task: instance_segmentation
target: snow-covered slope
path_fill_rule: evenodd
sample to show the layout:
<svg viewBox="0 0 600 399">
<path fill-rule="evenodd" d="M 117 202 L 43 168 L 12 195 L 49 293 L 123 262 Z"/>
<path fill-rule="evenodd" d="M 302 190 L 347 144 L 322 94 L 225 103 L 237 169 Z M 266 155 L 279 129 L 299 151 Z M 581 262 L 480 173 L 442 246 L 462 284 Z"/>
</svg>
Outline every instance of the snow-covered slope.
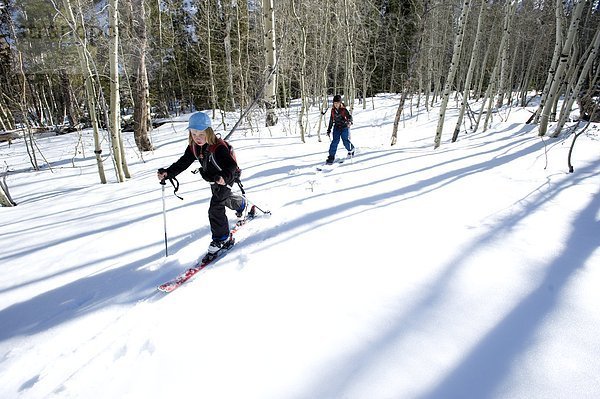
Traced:
<svg viewBox="0 0 600 399">
<path fill-rule="evenodd" d="M 0 209 L 0 397 L 7 398 L 317 398 L 594 398 L 600 396 L 600 310 L 600 140 L 596 125 L 578 139 L 573 158 L 575 173 L 567 174 L 567 155 L 572 138 L 540 140 L 533 126 L 524 125 L 529 110 L 514 110 L 497 115 L 490 131 L 463 135 L 453 145 L 445 133 L 442 147 L 432 150 L 437 111 L 405 113 L 396 147 L 388 146 L 398 97 L 381 95 L 365 110 L 356 104 L 352 140 L 361 151 L 355 159 L 326 172 L 315 170 L 325 160 L 329 139 L 319 142 L 314 134 L 301 144 L 293 115 L 282 110 L 278 127 L 242 130 L 232 136 L 249 199 L 274 214 L 257 220 L 239 231 L 238 245 L 227 255 L 171 295 L 160 294 L 155 287 L 179 273 L 204 252 L 210 240 L 207 216 L 210 188 L 190 171 L 180 174 L 182 202 L 165 189 L 170 257 L 165 258 L 161 188 L 154 173 L 176 160 L 186 147 L 186 122 L 169 123 L 152 132 L 156 150 L 140 157 L 130 136 L 125 136 L 132 178 L 123 184 L 99 184 L 90 132 L 84 132 L 80 146 L 76 135 L 42 137 L 36 141 L 48 163 L 41 172 L 31 172 L 23 141 L 0 145 L 0 155 L 13 171 L 6 179 L 18 207 Z M 314 131 L 319 113 L 315 109 L 310 119 Z M 452 115 L 445 124 L 448 133 L 454 128 Z M 115 180 L 108 160 L 106 175 Z"/>
</svg>

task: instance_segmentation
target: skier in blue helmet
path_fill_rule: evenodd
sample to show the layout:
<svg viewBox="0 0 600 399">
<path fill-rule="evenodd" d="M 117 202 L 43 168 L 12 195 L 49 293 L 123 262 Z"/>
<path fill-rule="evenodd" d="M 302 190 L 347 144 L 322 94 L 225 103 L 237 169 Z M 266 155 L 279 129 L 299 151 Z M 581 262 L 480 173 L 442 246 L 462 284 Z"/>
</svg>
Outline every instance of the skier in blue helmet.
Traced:
<svg viewBox="0 0 600 399">
<path fill-rule="evenodd" d="M 232 193 L 231 187 L 240 175 L 240 170 L 229 144 L 223 140 L 217 137 L 211 126 L 211 118 L 203 112 L 196 112 L 189 118 L 188 127 L 189 132 L 188 143 L 183 155 L 177 161 L 167 168 L 158 170 L 157 178 L 161 181 L 167 178 L 176 176 L 188 168 L 196 159 L 200 164 L 200 173 L 203 179 L 211 184 L 212 195 L 208 212 L 212 236 L 212 241 L 209 246 L 204 261 L 209 260 L 222 248 L 227 248 L 234 243 L 231 235 L 225 207 L 234 210 L 238 218 L 242 217 L 247 206 L 247 201 L 245 197 Z"/>
</svg>

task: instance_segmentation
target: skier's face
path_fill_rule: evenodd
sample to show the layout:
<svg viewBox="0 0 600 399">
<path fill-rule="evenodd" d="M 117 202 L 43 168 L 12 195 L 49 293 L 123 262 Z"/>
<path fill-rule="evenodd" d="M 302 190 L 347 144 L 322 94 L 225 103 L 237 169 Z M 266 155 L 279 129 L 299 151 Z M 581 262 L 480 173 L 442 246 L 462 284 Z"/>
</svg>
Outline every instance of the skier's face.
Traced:
<svg viewBox="0 0 600 399">
<path fill-rule="evenodd" d="M 334 102 L 333 105 L 335 108 L 339 108 L 341 106 L 341 102 Z"/>
<path fill-rule="evenodd" d="M 207 131 L 203 130 L 190 129 L 190 133 L 194 142 L 200 146 L 204 145 L 206 142 L 206 132 Z"/>
</svg>

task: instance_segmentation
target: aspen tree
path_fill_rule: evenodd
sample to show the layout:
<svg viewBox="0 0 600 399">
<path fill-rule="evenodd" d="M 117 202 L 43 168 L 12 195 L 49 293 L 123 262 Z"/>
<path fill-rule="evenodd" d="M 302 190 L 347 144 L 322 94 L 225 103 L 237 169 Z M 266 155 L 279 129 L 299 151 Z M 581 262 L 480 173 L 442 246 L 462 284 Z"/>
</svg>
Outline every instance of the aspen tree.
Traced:
<svg viewBox="0 0 600 399">
<path fill-rule="evenodd" d="M 15 201 L 11 198 L 6 181 L 6 174 L 9 172 L 4 172 L 1 177 L 3 178 L 0 182 L 0 206 L 6 207 L 10 207 L 15 206 L 17 205 Z"/>
<path fill-rule="evenodd" d="M 441 143 L 442 130 L 443 128 L 446 109 L 448 103 L 450 92 L 454 83 L 460 57 L 463 41 L 466 23 L 470 10 L 472 4 L 470 0 L 464 0 L 463 2 L 462 11 L 458 21 L 457 32 L 454 45 L 454 49 L 451 63 L 444 89 L 442 101 L 440 108 L 438 123 L 434 143 L 434 148 L 438 148 Z"/>
<path fill-rule="evenodd" d="M 115 168 L 116 177 L 118 182 L 124 182 L 126 177 L 130 177 L 128 172 L 127 167 L 121 134 L 120 115 L 119 71 L 119 67 L 118 63 L 119 59 L 118 54 L 119 47 L 118 8 L 118 0 L 109 0 L 109 52 L 110 74 L 110 123 L 111 143 L 113 151 L 113 157 Z"/>
<path fill-rule="evenodd" d="M 264 44 L 267 69 L 270 77 L 268 82 L 265 96 L 266 116 L 266 126 L 276 126 L 278 118 L 275 112 L 276 102 L 276 96 L 277 54 L 276 47 L 275 24 L 275 11 L 273 5 L 273 0 L 262 0 L 262 4 L 264 27 L 265 35 L 264 40 Z"/>
<path fill-rule="evenodd" d="M 548 72 L 540 101 L 539 107 L 537 108 L 536 112 L 532 117 L 535 123 L 539 123 L 541 113 L 546 103 L 548 94 L 553 81 L 555 77 L 563 44 L 563 35 L 562 22 L 564 18 L 563 13 L 563 0 L 556 0 L 555 9 L 555 40 L 553 56 Z"/>
<path fill-rule="evenodd" d="M 99 124 L 97 115 L 96 90 L 93 79 L 93 74 L 91 68 L 91 63 L 87 40 L 85 33 L 85 28 L 83 14 L 81 9 L 78 10 L 80 18 L 76 18 L 71 5 L 70 0 L 63 0 L 63 5 L 65 12 L 63 16 L 69 25 L 72 33 L 72 37 L 76 40 L 80 64 L 85 84 L 85 91 L 87 100 L 88 110 L 92 126 L 94 142 L 94 151 L 101 184 L 105 184 L 107 181 L 104 169 L 103 161 L 101 157 L 102 150 L 100 142 Z M 83 36 L 79 36 L 79 32 L 83 32 Z M 58 9 L 55 4 L 55 8 Z"/>
<path fill-rule="evenodd" d="M 501 108 L 503 104 L 504 99 L 507 85 L 508 53 L 509 45 L 513 44 L 513 40 L 508 40 L 511 38 L 511 34 L 513 17 L 517 5 L 517 1 L 514 1 L 513 5 L 514 9 L 511 14 L 511 17 L 507 19 L 507 23 L 505 26 L 505 31 L 502 33 L 508 38 L 504 44 L 501 48 L 499 55 L 500 59 L 500 68 L 499 72 L 500 76 L 498 84 L 496 104 L 496 108 Z M 517 46 L 515 44 L 515 49 Z"/>
<path fill-rule="evenodd" d="M 469 94 L 474 70 L 476 62 L 476 57 L 481 45 L 481 35 L 483 22 L 486 6 L 486 0 L 481 0 L 481 4 L 478 19 L 476 32 L 468 68 L 467 75 L 465 80 L 461 106 L 458 116 L 457 122 L 453 133 L 452 142 L 456 141 L 460 131 L 460 127 L 464 118 L 464 114 L 469 98 Z"/>
<path fill-rule="evenodd" d="M 597 58 L 600 50 L 600 27 L 598 27 L 593 40 L 590 45 L 590 49 L 585 63 L 582 69 L 579 73 L 579 77 L 572 91 L 568 95 L 566 99 L 557 125 L 552 136 L 553 137 L 557 137 L 560 133 L 566 122 L 575 101 L 579 96 L 584 83 L 586 81 L 588 74 Z"/>
<path fill-rule="evenodd" d="M 479 78 L 476 90 L 473 97 L 478 98 L 482 97 L 483 93 L 483 85 L 486 74 L 486 72 L 488 65 L 488 59 L 492 51 L 492 46 L 488 44 L 486 47 L 486 50 L 483 59 L 481 63 L 481 67 L 479 71 Z M 490 41 L 488 38 L 488 43 Z"/>
<path fill-rule="evenodd" d="M 320 84 L 322 100 L 321 111 L 318 124 L 317 132 L 319 143 L 321 140 L 321 126 L 324 122 L 325 126 L 328 122 L 328 119 L 324 117 L 328 109 L 328 77 L 327 73 L 330 63 L 333 51 L 332 29 L 330 20 L 328 17 L 320 30 L 321 34 L 319 38 L 319 43 L 321 50 L 319 57 L 319 61 L 315 69 L 319 72 L 321 80 Z M 328 11 L 331 5 L 330 0 L 324 0 L 323 5 L 324 9 Z"/>
<path fill-rule="evenodd" d="M 354 51 L 352 30 L 352 26 L 349 15 L 350 7 L 347 0 L 343 0 L 344 22 L 344 28 L 346 43 L 346 66 L 345 70 L 346 76 L 345 80 L 346 84 L 345 96 L 346 103 L 348 103 L 350 108 L 350 112 L 353 111 L 356 88 L 354 73 Z"/>
<path fill-rule="evenodd" d="M 146 64 L 147 38 L 145 5 L 143 0 L 131 0 L 130 4 L 136 38 L 134 47 L 136 64 L 135 83 L 133 92 L 134 94 L 134 137 L 137 148 L 141 151 L 151 151 L 153 147 L 148 136 L 148 132 L 152 127 L 150 116 L 149 91 L 149 85 Z"/>
<path fill-rule="evenodd" d="M 232 8 L 237 6 L 230 0 L 222 2 L 223 19 L 225 24 L 223 43 L 225 55 L 225 62 L 227 74 L 227 88 L 228 96 L 230 100 L 232 109 L 236 109 L 236 104 L 234 91 L 233 76 L 232 49 L 231 37 L 233 21 L 233 13 Z"/>
<path fill-rule="evenodd" d="M 300 129 L 301 142 L 305 142 L 305 131 L 308 120 L 307 98 L 305 77 L 306 79 L 306 56 L 307 36 L 305 27 L 298 14 L 296 9 L 295 0 L 291 0 L 292 11 L 300 30 L 301 46 L 300 56 L 301 58 L 300 83 L 300 88 L 301 106 L 300 113 L 298 117 L 298 121 Z"/>
<path fill-rule="evenodd" d="M 501 56 L 504 46 L 506 46 L 509 38 L 510 26 L 511 20 L 515 12 L 517 2 L 513 1 L 512 3 L 507 3 L 506 6 L 507 10 L 503 24 L 503 31 L 498 50 L 498 55 L 492 72 L 490 77 L 490 81 L 486 90 L 485 96 L 483 97 L 481 106 L 473 131 L 477 131 L 486 103 L 488 104 L 483 130 L 486 131 L 491 115 L 494 96 L 493 95 L 496 89 L 499 70 L 501 63 Z"/>
<path fill-rule="evenodd" d="M 244 15 L 247 19 L 247 2 L 243 2 L 240 4 L 236 4 L 234 8 L 236 15 L 237 47 L 237 69 L 239 85 L 240 111 L 245 108 L 247 101 L 247 77 L 244 73 L 243 56 L 248 66 L 250 64 L 248 59 L 249 55 L 248 47 L 249 39 L 249 22 L 241 16 Z M 242 28 L 246 29 L 242 32 Z M 245 11 L 242 14 L 241 10 Z"/>
<path fill-rule="evenodd" d="M 547 131 L 551 109 L 552 109 L 554 100 L 558 93 L 559 88 L 562 84 L 564 73 L 569 63 L 574 61 L 570 56 L 574 40 L 576 39 L 579 23 L 585 4 L 585 0 L 581 0 L 576 4 L 572 13 L 571 20 L 564 45 L 562 49 L 556 73 L 548 92 L 547 100 L 543 107 L 540 117 L 539 136 L 544 136 Z"/>
<path fill-rule="evenodd" d="M 493 95 L 492 94 L 495 90 L 498 97 L 502 91 L 503 80 L 502 75 L 504 68 L 506 68 L 506 55 L 511 35 L 511 31 L 512 21 L 515 14 L 518 3 L 518 1 L 514 0 L 509 5 L 507 2 L 507 11 L 504 23 L 503 32 L 498 53 L 498 56 L 495 67 L 499 69 L 493 74 L 491 87 L 488 106 L 485 120 L 483 130 L 486 131 L 492 116 Z M 498 74 L 501 75 L 500 80 L 496 81 Z"/>
<path fill-rule="evenodd" d="M 395 145 L 397 141 L 398 127 L 406 99 L 408 98 L 409 90 L 411 90 L 412 83 L 417 58 L 420 52 L 425 26 L 427 22 L 425 18 L 430 13 L 429 0 L 424 0 L 422 5 L 423 7 L 421 11 L 415 9 L 414 12 L 415 23 L 417 26 L 415 37 L 409 49 L 410 58 L 408 64 L 407 78 L 396 113 L 394 121 L 390 146 Z"/>
<path fill-rule="evenodd" d="M 163 64 L 165 59 L 165 52 L 163 42 L 163 29 L 161 4 L 162 0 L 155 0 L 154 7 L 156 11 L 156 19 L 158 39 L 159 60 L 158 65 L 158 82 L 157 87 L 158 91 L 157 95 L 158 99 L 158 106 L 161 112 L 164 116 L 168 115 L 168 101 L 164 86 L 164 68 Z"/>
<path fill-rule="evenodd" d="M 1 186 L 0 188 L 0 205 L 4 207 L 11 207 L 16 205 L 9 199 L 9 198 L 4 191 L 4 190 Z"/>
<path fill-rule="evenodd" d="M 15 94 L 19 97 L 13 101 L 18 105 L 24 126 L 24 134 L 23 139 L 30 162 L 34 170 L 39 170 L 34 144 L 34 139 L 32 129 L 28 115 L 28 102 L 27 93 L 28 81 L 25 69 L 23 54 L 19 47 L 19 39 L 16 33 L 12 19 L 9 18 L 10 28 L 17 52 L 16 63 L 18 70 L 14 73 L 17 75 L 16 84 L 18 86 Z"/>
</svg>

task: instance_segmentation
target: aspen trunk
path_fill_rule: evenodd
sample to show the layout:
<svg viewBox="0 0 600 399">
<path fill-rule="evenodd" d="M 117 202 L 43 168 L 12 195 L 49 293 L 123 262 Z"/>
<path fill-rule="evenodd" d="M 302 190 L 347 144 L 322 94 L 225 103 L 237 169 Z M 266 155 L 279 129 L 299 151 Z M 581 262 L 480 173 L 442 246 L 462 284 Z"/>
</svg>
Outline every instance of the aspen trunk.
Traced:
<svg viewBox="0 0 600 399">
<path fill-rule="evenodd" d="M 507 22 L 505 25 L 503 34 L 507 39 L 500 51 L 499 56 L 501 57 L 500 68 L 499 72 L 500 76 L 498 86 L 496 104 L 496 108 L 500 108 L 502 107 L 506 90 L 508 56 L 509 40 L 511 31 L 512 23 L 512 14 L 514 13 L 514 9 L 511 13 L 510 18 L 507 18 Z M 514 1 L 513 7 L 516 7 L 516 1 Z"/>
<path fill-rule="evenodd" d="M 278 118 L 275 112 L 276 102 L 276 78 L 277 74 L 276 69 L 277 68 L 276 61 L 277 57 L 276 53 L 275 22 L 275 16 L 273 4 L 273 0 L 262 0 L 263 17 L 265 34 L 264 43 L 265 48 L 267 72 L 268 72 L 270 76 L 265 95 L 266 117 L 266 126 L 274 126 L 277 124 Z"/>
<path fill-rule="evenodd" d="M 225 30 L 225 35 L 223 41 L 225 56 L 226 67 L 227 71 L 228 93 L 231 102 L 232 110 L 235 110 L 236 104 L 234 93 L 233 76 L 232 53 L 231 37 L 232 23 L 232 15 L 231 4 L 226 3 L 223 8 L 224 8 Z"/>
<path fill-rule="evenodd" d="M 555 78 L 556 70 L 558 66 L 560 55 L 563 45 L 563 34 L 562 30 L 563 8 L 562 0 L 556 0 L 555 9 L 555 43 L 553 55 L 549 70 L 547 75 L 545 84 L 543 89 L 539 107 L 537 109 L 533 119 L 535 123 L 539 123 L 540 116 L 542 111 L 545 106 L 548 94 L 554 78 Z"/>
<path fill-rule="evenodd" d="M 350 112 L 353 112 L 355 94 L 356 90 L 356 86 L 354 74 L 354 50 L 352 32 L 353 23 L 350 21 L 348 0 L 344 0 L 343 4 L 344 16 L 345 34 L 347 50 L 346 51 L 346 58 L 347 62 L 346 69 L 347 90 L 345 92 L 345 99 L 350 108 Z"/>
<path fill-rule="evenodd" d="M 71 127 L 75 126 L 79 124 L 79 116 L 77 112 L 77 108 L 74 104 L 71 86 L 71 84 L 65 69 L 61 69 L 59 73 L 61 84 L 62 95 L 65 103 L 64 106 L 64 111 L 65 117 Z"/>
<path fill-rule="evenodd" d="M 492 46 L 488 45 L 482 62 L 481 65 L 479 78 L 477 88 L 475 92 L 475 98 L 479 99 L 483 96 L 484 92 L 483 91 L 483 84 L 489 56 L 492 50 Z"/>
<path fill-rule="evenodd" d="M 503 31 L 494 68 L 490 77 L 490 82 L 486 91 L 486 93 L 482 100 L 482 103 L 473 131 L 477 131 L 486 103 L 488 104 L 483 131 L 487 130 L 488 124 L 491 118 L 493 101 L 493 93 L 495 92 L 497 85 L 497 78 L 499 73 L 499 69 L 501 65 L 501 56 L 504 46 L 506 46 L 509 38 L 508 34 L 511 20 L 516 10 L 517 3 L 515 2 L 506 4 L 507 10 L 503 25 Z"/>
<path fill-rule="evenodd" d="M 238 41 L 237 54 L 237 62 L 239 85 L 240 101 L 240 113 L 245 107 L 247 102 L 246 99 L 246 79 L 243 72 L 242 55 L 244 54 L 244 50 L 242 46 L 242 36 L 246 42 L 248 42 L 249 33 L 244 31 L 244 35 L 242 34 L 240 20 L 241 22 L 240 11 L 240 7 L 239 5 L 235 7 L 236 15 L 236 25 Z M 248 52 L 245 51 L 246 57 Z"/>
<path fill-rule="evenodd" d="M 69 0 L 63 0 L 63 4 L 65 9 L 67 21 L 72 31 L 73 36 L 78 43 L 77 49 L 85 83 L 85 90 L 87 101 L 89 115 L 92 126 L 94 142 L 94 151 L 100 179 L 102 184 L 106 184 L 107 180 L 105 174 L 104 166 L 101 156 L 102 150 L 100 142 L 99 124 L 97 116 L 96 95 L 90 63 L 89 54 L 87 47 L 87 41 L 85 37 L 79 36 L 79 32 L 85 32 L 85 26 L 83 23 L 83 16 L 81 16 L 81 10 L 79 10 L 80 16 L 79 23 L 75 16 Z"/>
<path fill-rule="evenodd" d="M 24 125 L 24 133 L 23 137 L 29 159 L 33 169 L 37 171 L 39 168 L 36 157 L 33 139 L 33 135 L 28 115 L 27 92 L 27 86 L 28 82 L 24 67 L 23 54 L 19 49 L 18 38 L 11 18 L 10 29 L 11 29 L 17 50 L 17 65 L 19 69 L 18 73 L 19 79 L 18 95 L 20 97 L 17 103 L 22 116 L 22 120 Z"/>
<path fill-rule="evenodd" d="M 135 84 L 133 88 L 134 96 L 134 137 L 137 148 L 142 152 L 147 151 L 151 151 L 153 147 L 148 136 L 148 131 L 152 128 L 150 116 L 149 95 L 149 85 L 146 64 L 146 51 L 147 45 L 146 22 L 145 6 L 143 0 L 134 0 L 131 2 L 132 8 L 132 14 L 134 21 L 134 31 L 139 42 L 134 48 L 137 53 L 137 66 Z"/>
<path fill-rule="evenodd" d="M 495 88 L 497 95 L 501 92 L 502 79 L 498 82 L 496 82 L 496 76 L 503 71 L 501 69 L 505 67 L 505 55 L 509 42 L 512 22 L 518 3 L 514 0 L 511 4 L 507 3 L 507 13 L 505 18 L 502 37 L 498 54 L 498 59 L 496 65 L 501 70 L 498 70 L 493 78 L 493 85 L 490 86 Z M 488 127 L 493 113 L 492 112 L 493 98 L 491 94 L 494 90 L 490 91 L 490 95 L 486 117 L 484 124 L 483 131 L 486 131 Z"/>
<path fill-rule="evenodd" d="M 295 0 L 292 0 L 292 11 L 301 32 L 301 58 L 300 85 L 301 107 L 298 119 L 300 130 L 301 141 L 305 143 L 305 131 L 308 119 L 308 114 L 305 122 L 305 112 L 307 115 L 307 98 L 305 78 L 306 76 L 306 47 L 307 43 L 306 30 L 296 10 Z"/>
<path fill-rule="evenodd" d="M 565 100 L 565 104 L 562 111 L 557 125 L 552 136 L 553 137 L 557 137 L 563 128 L 570 113 L 573 105 L 580 93 L 583 85 L 587 78 L 588 73 L 597 59 L 600 49 L 600 27 L 596 31 L 587 59 L 580 73 L 578 80 L 569 96 Z"/>
<path fill-rule="evenodd" d="M 562 49 L 558 66 L 548 94 L 546 103 L 545 103 L 540 115 L 539 136 L 543 136 L 546 134 L 550 117 L 552 107 L 553 109 L 555 97 L 558 96 L 559 89 L 562 84 L 564 72 L 569 64 L 569 62 L 573 62 L 569 56 L 578 30 L 579 21 L 585 5 L 585 0 L 580 0 L 575 7 L 572 14 L 566 40 Z"/>
<path fill-rule="evenodd" d="M 0 205 L 4 207 L 10 207 L 15 206 L 17 205 L 15 201 L 11 198 L 6 181 L 6 174 L 4 174 L 1 181 L 0 182 Z"/>
<path fill-rule="evenodd" d="M 455 41 L 453 55 L 445 85 L 439 116 L 437 128 L 434 143 L 434 148 L 438 148 L 441 143 L 442 130 L 443 128 L 446 109 L 448 103 L 450 92 L 454 83 L 455 78 L 463 42 L 465 26 L 471 6 L 470 0 L 465 0 L 463 3 L 462 11 L 458 21 L 458 30 Z"/>
<path fill-rule="evenodd" d="M 0 186 L 0 205 L 4 207 L 11 207 L 16 205 L 15 203 L 11 202 L 11 201 L 5 193 L 3 189 Z"/>
<path fill-rule="evenodd" d="M 120 101 L 119 86 L 118 63 L 119 36 L 118 25 L 118 0 L 109 0 L 109 52 L 110 74 L 110 124 L 111 142 L 116 175 L 118 183 L 125 181 L 125 176 L 122 156 L 120 134 L 121 129 L 120 122 Z"/>
<path fill-rule="evenodd" d="M 0 123 L 2 126 L 3 130 L 12 130 L 15 128 L 14 125 L 14 118 L 13 118 L 9 108 L 4 104 L 3 98 L 0 98 Z"/>
<path fill-rule="evenodd" d="M 323 123 L 327 124 L 328 120 L 324 117 L 328 109 L 328 90 L 327 83 L 328 81 L 327 70 L 330 63 L 333 45 L 333 41 L 329 40 L 327 44 L 325 43 L 331 34 L 331 25 L 328 19 L 325 23 L 322 35 L 320 39 L 320 47 L 326 50 L 319 56 L 323 58 L 319 64 L 320 69 L 319 71 L 321 82 L 321 92 L 322 100 L 321 109 L 317 131 L 318 141 L 321 142 L 321 127 Z M 324 10 L 330 10 L 330 0 L 324 0 Z"/>
<path fill-rule="evenodd" d="M 416 39 L 411 47 L 409 65 L 409 69 L 407 75 L 407 82 L 405 83 L 400 102 L 397 109 L 393 125 L 393 129 L 391 139 L 391 146 L 395 145 L 397 141 L 398 127 L 403 108 L 409 92 L 411 89 L 414 71 L 414 67 L 416 64 L 416 60 L 420 52 L 425 24 L 426 22 L 425 17 L 429 12 L 429 0 L 424 0 L 422 13 L 419 17 L 418 33 L 416 35 Z"/>
<path fill-rule="evenodd" d="M 481 41 L 481 35 L 483 19 L 485 12 L 486 1 L 482 0 L 482 2 L 478 19 L 477 28 L 468 69 L 464 87 L 461 106 L 452 139 L 452 143 L 457 140 L 467 104 L 469 99 L 469 93 L 476 62 L 476 56 L 478 53 Z"/>
<path fill-rule="evenodd" d="M 209 81 L 211 96 L 212 119 L 216 118 L 217 98 L 215 83 L 215 80 L 213 68 L 212 56 L 211 29 L 212 29 L 211 22 L 212 17 L 211 16 L 209 4 L 207 2 L 205 12 L 207 28 L 207 51 L 208 53 L 207 58 L 209 74 Z"/>
</svg>

